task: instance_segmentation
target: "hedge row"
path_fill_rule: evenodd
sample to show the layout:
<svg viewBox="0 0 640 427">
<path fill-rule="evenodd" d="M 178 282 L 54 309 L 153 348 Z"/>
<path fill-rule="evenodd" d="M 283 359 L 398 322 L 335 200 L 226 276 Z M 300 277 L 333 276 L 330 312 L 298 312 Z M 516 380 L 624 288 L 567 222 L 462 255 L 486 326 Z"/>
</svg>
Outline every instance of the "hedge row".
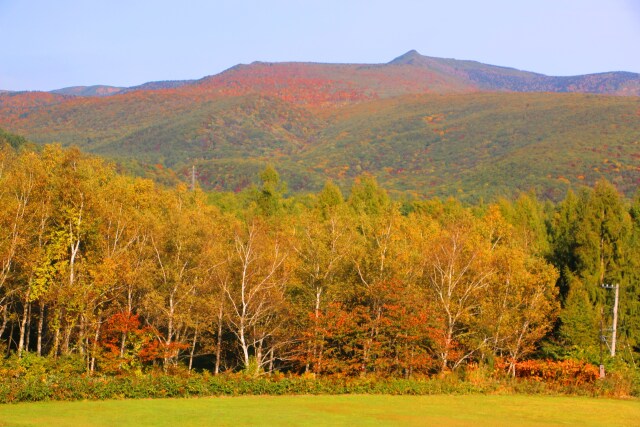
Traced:
<svg viewBox="0 0 640 427">
<path fill-rule="evenodd" d="M 10 378 L 0 382 L 0 403 L 53 400 L 85 400 L 185 397 L 260 395 L 331 394 L 376 394 L 409 395 L 494 393 L 574 394 L 585 395 L 624 395 L 629 393 L 610 381 L 599 381 L 591 385 L 563 386 L 528 380 L 506 380 L 466 381 L 453 378 L 416 379 L 412 380 L 360 378 L 355 379 L 333 378 L 316 379 L 305 377 L 262 377 L 254 378 L 238 375 L 213 376 L 206 374 L 176 375 L 147 374 L 138 376 L 116 377 L 64 376 L 50 375 L 37 378 L 32 377 Z"/>
</svg>

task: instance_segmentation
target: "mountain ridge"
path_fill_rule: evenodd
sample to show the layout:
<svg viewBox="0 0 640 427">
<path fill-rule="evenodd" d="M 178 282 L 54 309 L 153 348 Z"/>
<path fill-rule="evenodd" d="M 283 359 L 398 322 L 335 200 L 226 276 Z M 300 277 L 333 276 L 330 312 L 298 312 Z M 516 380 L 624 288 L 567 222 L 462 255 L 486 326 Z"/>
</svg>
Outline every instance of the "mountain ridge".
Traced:
<svg viewBox="0 0 640 427">
<path fill-rule="evenodd" d="M 611 71 L 570 76 L 551 76 L 536 72 L 522 70 L 506 66 L 486 64 L 478 61 L 426 56 L 413 49 L 385 63 L 329 63 L 302 61 L 282 62 L 255 61 L 248 64 L 237 64 L 219 73 L 205 76 L 198 79 L 151 81 L 138 85 L 127 87 L 105 85 L 75 86 L 53 90 L 46 92 L 66 95 L 90 97 L 95 96 L 110 96 L 140 90 L 159 90 L 202 85 L 212 81 L 223 80 L 237 74 L 243 75 L 251 70 L 269 68 L 291 68 L 297 71 L 304 67 L 317 71 L 316 76 L 311 72 L 309 77 L 318 78 L 318 76 L 349 70 L 352 75 L 347 81 L 357 86 L 358 76 L 353 74 L 365 70 L 385 70 L 389 71 L 390 67 L 412 67 L 414 72 L 413 78 L 419 80 L 426 77 L 440 81 L 441 85 L 433 84 L 432 89 L 419 84 L 416 90 L 424 92 L 430 89 L 436 92 L 453 92 L 480 90 L 491 91 L 540 92 L 572 92 L 640 96 L 640 74 L 627 71 Z M 395 91 L 387 89 L 382 94 L 398 95 L 408 91 Z M 422 69 L 422 76 L 415 74 Z M 7 93 L 0 90 L 0 94 Z"/>
</svg>

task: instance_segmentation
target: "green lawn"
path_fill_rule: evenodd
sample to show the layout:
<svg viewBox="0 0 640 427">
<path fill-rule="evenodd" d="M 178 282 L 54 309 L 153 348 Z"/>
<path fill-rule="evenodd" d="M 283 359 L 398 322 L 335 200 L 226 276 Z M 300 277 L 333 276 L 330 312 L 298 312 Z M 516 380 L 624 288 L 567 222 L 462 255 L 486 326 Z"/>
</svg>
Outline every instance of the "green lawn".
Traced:
<svg viewBox="0 0 640 427">
<path fill-rule="evenodd" d="M 445 395 L 427 396 L 340 395 L 336 396 L 282 396 L 139 400 L 26 403 L 0 406 L 0 426 L 193 426 L 214 425 L 218 426 L 267 425 L 319 425 L 378 426 L 382 425 L 451 426 L 545 425 L 586 426 L 640 426 L 640 400 L 628 400 L 597 399 L 574 397 L 512 396 L 489 396 L 485 395 L 453 396 Z"/>
</svg>

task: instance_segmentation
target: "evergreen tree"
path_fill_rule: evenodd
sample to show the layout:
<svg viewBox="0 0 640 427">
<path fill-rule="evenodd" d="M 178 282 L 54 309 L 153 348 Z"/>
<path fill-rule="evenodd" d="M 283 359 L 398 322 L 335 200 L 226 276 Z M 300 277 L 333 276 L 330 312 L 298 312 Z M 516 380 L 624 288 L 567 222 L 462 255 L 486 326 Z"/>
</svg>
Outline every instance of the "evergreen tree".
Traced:
<svg viewBox="0 0 640 427">
<path fill-rule="evenodd" d="M 600 285 L 606 282 L 610 283 L 619 282 L 625 277 L 625 253 L 631 228 L 630 216 L 624 206 L 622 198 L 616 189 L 608 181 L 602 180 L 597 183 L 592 192 L 583 193 L 586 197 L 581 200 L 584 207 L 581 213 L 576 233 L 576 252 L 578 259 L 577 271 L 582 278 L 590 297 L 593 302 L 604 303 L 603 293 L 600 289 Z"/>
<path fill-rule="evenodd" d="M 355 212 L 360 214 L 375 215 L 382 214 L 390 204 L 389 197 L 387 193 L 378 183 L 374 176 L 368 175 L 363 175 L 356 181 L 351 190 L 351 194 L 349 200 L 349 204 Z"/>
<path fill-rule="evenodd" d="M 558 282 L 561 298 L 565 300 L 569 289 L 569 274 L 577 270 L 577 266 L 578 260 L 575 252 L 577 244 L 576 239 L 579 215 L 578 204 L 578 199 L 574 193 L 570 190 L 567 194 L 566 198 L 559 204 L 558 208 L 553 217 L 551 230 L 552 250 L 551 259 L 560 272 L 560 277 Z"/>
<path fill-rule="evenodd" d="M 345 202 L 340 188 L 331 181 L 327 181 L 321 191 L 318 195 L 317 200 L 317 206 L 320 210 L 324 218 L 328 217 L 330 211 Z"/>
<path fill-rule="evenodd" d="M 566 298 L 565 305 L 560 315 L 560 320 L 559 337 L 567 353 L 572 356 L 580 358 L 586 357 L 592 362 L 597 362 L 598 350 L 599 325 L 598 316 L 589 298 L 589 296 L 582 282 L 577 277 L 571 277 L 570 281 L 568 294 Z"/>
<path fill-rule="evenodd" d="M 286 184 L 280 180 L 280 177 L 277 171 L 269 164 L 260 174 L 261 186 L 256 200 L 260 213 L 266 216 L 273 216 L 279 214 L 283 208 L 283 196 L 286 191 Z"/>
</svg>

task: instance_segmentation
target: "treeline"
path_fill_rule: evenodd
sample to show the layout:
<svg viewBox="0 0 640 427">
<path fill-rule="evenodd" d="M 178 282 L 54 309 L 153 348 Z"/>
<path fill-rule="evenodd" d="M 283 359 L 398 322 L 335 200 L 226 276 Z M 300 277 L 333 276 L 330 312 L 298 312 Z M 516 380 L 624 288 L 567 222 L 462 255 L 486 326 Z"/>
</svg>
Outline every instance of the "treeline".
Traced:
<svg viewBox="0 0 640 427">
<path fill-rule="evenodd" d="M 493 363 L 496 359 L 513 374 L 517 363 L 529 358 L 577 359 L 597 363 L 600 352 L 600 322 L 609 323 L 611 291 L 599 287 L 603 283 L 619 283 L 618 359 L 634 365 L 640 351 L 640 269 L 640 201 L 627 202 L 607 181 L 568 197 L 557 205 L 539 202 L 533 195 L 468 207 L 455 200 L 392 201 L 372 177 L 361 176 L 345 199 L 338 187 L 328 182 L 320 193 L 285 198 L 286 187 L 272 167 L 262 171 L 260 185 L 239 194 L 210 194 L 186 188 L 163 189 L 144 179 L 121 176 L 104 161 L 53 145 L 38 152 L 4 145 L 0 152 L 0 338 L 6 355 L 22 356 L 28 351 L 53 358 L 70 354 L 83 359 L 88 372 L 119 373 L 136 372 L 152 365 L 167 367 L 182 364 L 218 372 L 244 370 L 249 373 L 285 371 L 323 375 L 401 377 L 452 370 L 470 363 Z"/>
</svg>

